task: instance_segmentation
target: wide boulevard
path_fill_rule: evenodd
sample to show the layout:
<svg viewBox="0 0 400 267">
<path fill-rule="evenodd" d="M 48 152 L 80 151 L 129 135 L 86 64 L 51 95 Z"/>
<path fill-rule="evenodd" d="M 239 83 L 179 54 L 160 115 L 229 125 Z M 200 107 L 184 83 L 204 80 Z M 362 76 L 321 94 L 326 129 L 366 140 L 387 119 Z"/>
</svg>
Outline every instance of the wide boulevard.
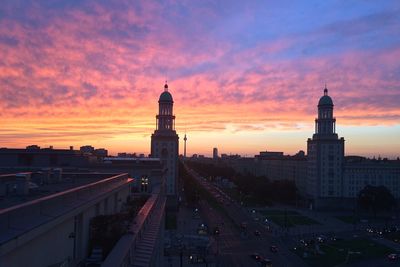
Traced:
<svg viewBox="0 0 400 267">
<path fill-rule="evenodd" d="M 257 253 L 263 258 L 271 261 L 274 267 L 279 266 L 285 267 L 294 266 L 298 267 L 307 266 L 304 262 L 291 252 L 288 249 L 279 238 L 272 236 L 267 226 L 261 221 L 255 221 L 248 210 L 233 200 L 216 186 L 208 181 L 193 170 L 185 166 L 188 172 L 202 187 L 208 191 L 213 198 L 217 201 L 221 208 L 212 207 L 206 200 L 200 200 L 199 202 L 202 213 L 211 231 L 217 227 L 219 228 L 219 234 L 213 236 L 215 240 L 212 247 L 212 252 L 215 256 L 217 266 L 269 266 L 254 259 L 251 255 Z M 271 246 L 276 246 L 277 251 L 272 251 Z"/>
</svg>

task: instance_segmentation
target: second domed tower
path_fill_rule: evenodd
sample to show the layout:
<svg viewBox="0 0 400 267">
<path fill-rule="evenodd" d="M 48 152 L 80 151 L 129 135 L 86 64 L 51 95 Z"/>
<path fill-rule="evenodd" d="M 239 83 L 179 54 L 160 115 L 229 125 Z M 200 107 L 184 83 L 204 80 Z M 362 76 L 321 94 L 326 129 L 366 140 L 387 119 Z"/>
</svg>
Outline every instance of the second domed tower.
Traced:
<svg viewBox="0 0 400 267">
<path fill-rule="evenodd" d="M 323 95 L 318 102 L 318 115 L 315 121 L 315 132 L 312 138 L 307 140 L 307 180 L 304 188 L 306 197 L 309 199 L 311 207 L 321 208 L 329 205 L 329 201 L 333 198 L 341 198 L 343 194 L 343 176 L 344 154 L 344 138 L 339 139 L 335 129 L 336 125 L 336 120 L 333 115 L 333 102 L 331 98 L 328 94 L 328 90 L 325 86 Z"/>
<path fill-rule="evenodd" d="M 324 91 L 324 95 L 320 99 L 318 105 L 318 117 L 315 121 L 315 137 L 326 138 L 331 138 L 329 137 L 337 138 L 336 129 L 336 120 L 333 116 L 333 106 L 334 108 L 333 102 L 331 98 L 328 94 L 328 90 L 325 85 Z"/>
</svg>

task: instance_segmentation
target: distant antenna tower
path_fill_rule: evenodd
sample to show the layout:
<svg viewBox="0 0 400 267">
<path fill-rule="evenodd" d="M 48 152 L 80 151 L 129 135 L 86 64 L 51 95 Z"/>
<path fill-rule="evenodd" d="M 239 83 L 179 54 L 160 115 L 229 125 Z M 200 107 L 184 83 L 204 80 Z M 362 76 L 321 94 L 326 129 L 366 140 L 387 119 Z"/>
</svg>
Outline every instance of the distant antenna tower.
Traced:
<svg viewBox="0 0 400 267">
<path fill-rule="evenodd" d="M 186 152 L 186 148 L 187 138 L 186 131 L 185 129 L 184 142 L 184 157 L 185 159 L 187 155 Z"/>
</svg>

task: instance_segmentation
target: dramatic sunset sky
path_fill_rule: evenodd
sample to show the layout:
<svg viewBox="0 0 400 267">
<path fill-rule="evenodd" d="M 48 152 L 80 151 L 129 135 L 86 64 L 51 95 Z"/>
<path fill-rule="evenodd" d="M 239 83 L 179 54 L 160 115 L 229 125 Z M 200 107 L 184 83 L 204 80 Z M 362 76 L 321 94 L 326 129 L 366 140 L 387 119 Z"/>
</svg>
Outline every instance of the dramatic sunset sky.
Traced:
<svg viewBox="0 0 400 267">
<path fill-rule="evenodd" d="M 313 135 L 318 99 L 322 95 L 325 82 L 334 101 L 338 135 L 346 139 L 346 154 L 395 157 L 400 156 L 400 1 L 265 1 L 60 1 L 0 0 L 0 147 L 24 147 L 33 143 L 43 147 L 52 145 L 56 148 L 78 147 L 87 144 L 108 149 L 111 153 L 124 152 L 150 153 L 150 134 L 154 131 L 159 97 L 166 79 L 175 102 L 176 126 L 183 152 L 182 138 L 186 129 L 188 137 L 188 154 L 196 153 L 211 154 L 213 146 L 218 147 L 220 153 L 238 153 L 251 156 L 263 150 L 282 151 L 291 154 L 306 149 L 306 140 Z"/>
</svg>

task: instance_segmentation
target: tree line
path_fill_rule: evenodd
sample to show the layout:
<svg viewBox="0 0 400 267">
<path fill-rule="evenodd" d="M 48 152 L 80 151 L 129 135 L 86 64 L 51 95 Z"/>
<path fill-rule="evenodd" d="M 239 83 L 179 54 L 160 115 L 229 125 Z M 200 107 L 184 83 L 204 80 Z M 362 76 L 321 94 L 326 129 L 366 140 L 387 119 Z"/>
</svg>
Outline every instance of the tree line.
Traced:
<svg viewBox="0 0 400 267">
<path fill-rule="evenodd" d="M 281 181 L 270 181 L 266 176 L 255 176 L 249 173 L 243 174 L 237 172 L 232 168 L 228 166 L 220 164 L 219 165 L 194 161 L 186 161 L 187 165 L 204 177 L 208 178 L 212 181 L 216 179 L 216 177 L 222 177 L 229 180 L 235 184 L 239 200 L 247 202 L 252 202 L 252 204 L 269 205 L 275 202 L 287 204 L 294 204 L 299 197 L 297 191 L 294 181 L 283 180 Z"/>
</svg>

